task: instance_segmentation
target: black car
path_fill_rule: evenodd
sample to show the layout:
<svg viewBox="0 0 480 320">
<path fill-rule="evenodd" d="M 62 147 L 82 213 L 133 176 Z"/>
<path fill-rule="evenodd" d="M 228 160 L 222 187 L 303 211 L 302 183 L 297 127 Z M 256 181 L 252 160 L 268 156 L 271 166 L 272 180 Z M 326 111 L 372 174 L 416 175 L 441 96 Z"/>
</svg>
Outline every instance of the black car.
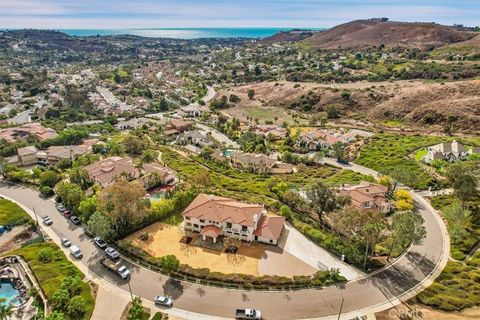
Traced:
<svg viewBox="0 0 480 320">
<path fill-rule="evenodd" d="M 99 237 L 95 237 L 94 240 L 95 245 L 96 245 L 101 249 L 105 249 L 107 247 L 107 243 L 102 239 Z"/>
<path fill-rule="evenodd" d="M 71 216 L 70 217 L 71 222 L 75 224 L 75 225 L 79 225 L 81 222 L 79 218 L 77 216 L 73 215 Z"/>
<path fill-rule="evenodd" d="M 84 227 L 83 230 L 85 234 L 86 235 L 90 238 L 96 237 L 95 236 L 95 234 L 86 227 Z"/>
</svg>

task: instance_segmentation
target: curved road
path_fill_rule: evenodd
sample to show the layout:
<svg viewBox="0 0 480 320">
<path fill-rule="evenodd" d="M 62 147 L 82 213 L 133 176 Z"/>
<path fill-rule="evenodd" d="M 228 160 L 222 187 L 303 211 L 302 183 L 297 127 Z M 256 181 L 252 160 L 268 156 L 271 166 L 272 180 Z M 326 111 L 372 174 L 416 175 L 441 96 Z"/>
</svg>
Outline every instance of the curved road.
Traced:
<svg viewBox="0 0 480 320">
<path fill-rule="evenodd" d="M 254 308 L 262 310 L 265 319 L 303 319 L 326 318 L 337 319 L 340 309 L 342 314 L 341 319 L 349 319 L 369 313 L 384 310 L 412 297 L 430 284 L 438 275 L 446 264 L 449 253 L 449 242 L 445 226 L 438 215 L 424 199 L 415 194 L 415 200 L 425 221 L 427 236 L 421 245 L 414 245 L 403 255 L 390 265 L 374 273 L 342 285 L 318 289 L 309 289 L 281 292 L 245 291 L 205 286 L 174 280 L 141 267 L 125 262 L 132 270 L 131 288 L 134 294 L 151 301 L 156 294 L 166 294 L 174 299 L 175 308 L 169 312 L 191 319 L 220 319 L 232 317 L 235 308 Z M 98 261 L 103 255 L 84 234 L 81 229 L 63 218 L 56 210 L 53 201 L 40 198 L 37 192 L 27 188 L 10 184 L 0 181 L 0 194 L 17 202 L 31 214 L 35 211 L 40 216 L 47 214 L 54 220 L 54 225 L 43 229 L 59 244 L 59 237 L 65 236 L 82 249 L 84 256 L 78 265 L 94 281 L 101 284 L 106 281 L 124 290 L 128 290 L 128 284 L 102 268 Z M 117 290 L 111 285 L 112 290 Z"/>
</svg>

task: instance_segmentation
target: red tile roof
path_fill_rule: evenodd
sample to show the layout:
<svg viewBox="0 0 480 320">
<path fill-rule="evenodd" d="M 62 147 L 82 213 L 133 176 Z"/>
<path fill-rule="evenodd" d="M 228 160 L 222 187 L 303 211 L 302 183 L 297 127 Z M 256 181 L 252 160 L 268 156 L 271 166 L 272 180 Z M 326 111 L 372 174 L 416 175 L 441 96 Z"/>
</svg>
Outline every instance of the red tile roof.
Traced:
<svg viewBox="0 0 480 320">
<path fill-rule="evenodd" d="M 255 236 L 265 237 L 265 238 L 277 240 L 280 236 L 283 230 L 285 221 L 285 217 L 279 217 L 263 216 L 259 222 L 257 229 L 254 233 Z"/>
<path fill-rule="evenodd" d="M 214 225 L 207 225 L 202 229 L 200 233 L 203 235 L 210 237 L 215 238 L 219 236 L 222 230 L 218 227 Z"/>
<path fill-rule="evenodd" d="M 255 220 L 261 216 L 264 209 L 262 205 L 242 203 L 229 198 L 222 197 L 204 194 L 199 194 L 184 211 L 182 215 L 186 217 L 191 217 L 218 222 L 228 222 L 244 226 L 251 227 L 255 226 Z"/>
</svg>

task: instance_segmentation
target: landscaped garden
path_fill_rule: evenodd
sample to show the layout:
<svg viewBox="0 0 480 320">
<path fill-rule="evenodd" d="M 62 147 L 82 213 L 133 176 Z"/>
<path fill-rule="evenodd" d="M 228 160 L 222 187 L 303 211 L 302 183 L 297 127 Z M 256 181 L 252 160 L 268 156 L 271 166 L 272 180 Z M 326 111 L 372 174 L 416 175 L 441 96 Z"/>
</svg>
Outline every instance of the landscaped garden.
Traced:
<svg viewBox="0 0 480 320">
<path fill-rule="evenodd" d="M 9 200 L 5 199 L 0 199 L 0 225 L 18 225 L 23 224 L 27 222 L 33 221 L 29 215 L 19 206 L 15 203 Z"/>
<path fill-rule="evenodd" d="M 48 299 L 52 304 L 52 308 L 54 312 L 61 313 L 68 319 L 76 320 L 79 319 L 90 319 L 92 313 L 95 305 L 95 299 L 89 284 L 81 280 L 84 276 L 67 258 L 61 249 L 56 244 L 43 242 L 41 243 L 31 244 L 9 253 L 9 255 L 17 255 L 21 256 L 25 259 L 32 270 L 41 287 Z"/>
</svg>

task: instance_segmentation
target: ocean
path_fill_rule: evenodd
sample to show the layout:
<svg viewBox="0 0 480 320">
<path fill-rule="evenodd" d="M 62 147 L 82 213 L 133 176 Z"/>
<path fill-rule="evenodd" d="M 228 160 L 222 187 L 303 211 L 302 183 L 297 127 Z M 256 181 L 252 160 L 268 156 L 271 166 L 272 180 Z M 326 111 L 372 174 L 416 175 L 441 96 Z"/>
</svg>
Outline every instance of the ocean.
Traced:
<svg viewBox="0 0 480 320">
<path fill-rule="evenodd" d="M 183 39 L 214 38 L 236 38 L 240 37 L 247 38 L 262 38 L 270 36 L 280 31 L 285 31 L 299 28 L 146 28 L 142 29 L 61 29 L 57 30 L 73 36 L 98 36 L 127 34 L 145 37 L 157 37 Z M 323 28 L 307 28 L 310 30 L 323 30 Z"/>
</svg>

